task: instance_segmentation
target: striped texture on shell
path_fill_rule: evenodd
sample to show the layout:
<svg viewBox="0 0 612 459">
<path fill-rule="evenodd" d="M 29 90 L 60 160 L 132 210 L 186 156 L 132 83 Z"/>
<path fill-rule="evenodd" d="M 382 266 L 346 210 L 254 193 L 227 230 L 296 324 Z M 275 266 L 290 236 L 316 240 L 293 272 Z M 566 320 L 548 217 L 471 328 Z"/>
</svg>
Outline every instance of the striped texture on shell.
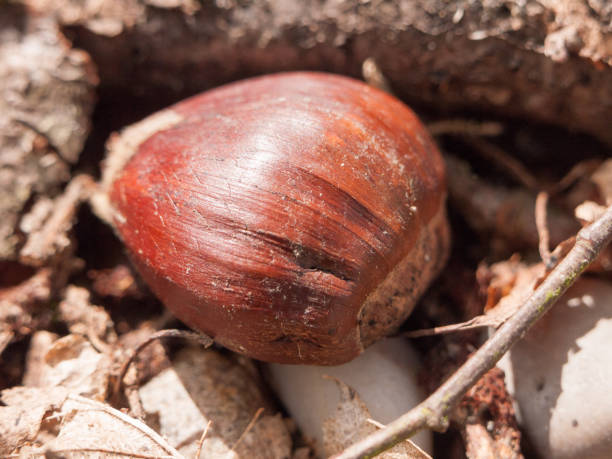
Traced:
<svg viewBox="0 0 612 459">
<path fill-rule="evenodd" d="M 425 130 L 412 111 L 391 96 L 350 78 L 316 73 L 291 73 L 261 77 L 232 84 L 190 98 L 129 128 L 110 144 L 110 150 L 128 150 L 126 163 L 112 173 L 108 193 L 113 210 L 114 225 L 141 273 L 156 294 L 185 323 L 210 335 L 229 348 L 263 360 L 287 363 L 338 364 L 357 356 L 364 347 L 397 327 L 410 312 L 419 296 L 444 263 L 448 248 L 448 230 L 444 212 L 445 188 L 443 161 Z"/>
</svg>

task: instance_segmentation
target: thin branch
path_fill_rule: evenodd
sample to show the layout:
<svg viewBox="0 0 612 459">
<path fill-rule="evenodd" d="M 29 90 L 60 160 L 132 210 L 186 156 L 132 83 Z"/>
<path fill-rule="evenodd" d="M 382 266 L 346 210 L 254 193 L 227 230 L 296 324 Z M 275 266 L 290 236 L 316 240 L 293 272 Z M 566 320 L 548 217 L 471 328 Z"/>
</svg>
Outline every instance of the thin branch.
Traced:
<svg viewBox="0 0 612 459">
<path fill-rule="evenodd" d="M 243 439 L 247 434 L 253 427 L 259 419 L 263 412 L 264 412 L 264 408 L 260 407 L 256 412 L 251 420 L 247 426 L 238 439 L 231 448 L 230 452 L 231 451 L 235 451 L 236 447 L 240 444 Z"/>
<path fill-rule="evenodd" d="M 588 160 L 584 160 L 574 165 L 570 171 L 560 180 L 553 186 L 547 190 L 553 196 L 567 189 L 582 178 L 591 176 L 602 164 L 602 160 L 598 159 L 592 159 Z"/>
<path fill-rule="evenodd" d="M 194 459 L 199 459 L 203 446 L 205 440 L 213 420 L 209 420 L 199 440 L 198 445 Z"/>
<path fill-rule="evenodd" d="M 5 324 L 1 324 L 3 325 L 0 325 L 1 329 L 0 330 L 0 356 L 4 350 L 12 340 L 15 334 L 11 328 Z"/>
<path fill-rule="evenodd" d="M 172 457 L 183 457 L 157 433 L 143 422 L 135 419 L 105 404 L 76 395 L 69 395 L 68 399 L 82 405 L 77 407 L 79 412 L 89 411 L 98 412 L 102 412 L 120 421 L 137 430 L 141 435 L 146 437 L 167 453 Z M 87 406 L 87 409 L 82 407 L 83 405 Z"/>
<path fill-rule="evenodd" d="M 479 136 L 487 136 L 489 137 L 498 136 L 503 133 L 504 129 L 501 123 L 493 121 L 475 121 L 467 119 L 444 119 L 428 123 L 427 128 L 431 135 L 435 137 L 443 135 Z"/>
<path fill-rule="evenodd" d="M 477 316 L 477 317 L 461 323 L 456 323 L 449 325 L 438 326 L 433 328 L 412 330 L 402 333 L 401 336 L 412 339 L 453 333 L 482 328 L 491 326 L 491 323 L 486 321 L 481 320 L 483 316 Z"/>
<path fill-rule="evenodd" d="M 548 192 L 540 192 L 537 196 L 535 204 L 535 218 L 539 239 L 539 250 L 540 256 L 547 270 L 550 270 L 553 266 L 550 249 L 550 236 L 547 224 L 547 214 Z"/>
<path fill-rule="evenodd" d="M 559 298 L 574 282 L 585 269 L 612 239 L 612 206 L 610 206 L 600 218 L 578 232 L 575 245 L 564 258 L 509 320 L 502 325 L 493 336 L 480 347 L 459 369 L 422 403 L 391 423 L 385 428 L 372 434 L 338 454 L 334 459 L 349 459 L 375 456 L 424 428 L 443 431 L 448 427 L 451 411 L 470 387 L 482 377 L 526 332 Z"/>
<path fill-rule="evenodd" d="M 508 188 L 502 185 L 490 183 L 478 177 L 466 161 L 447 153 L 443 155 L 448 170 L 453 172 L 447 175 L 449 199 L 452 205 L 460 211 L 465 221 L 477 232 L 487 236 L 493 233 L 495 241 L 503 241 L 505 246 L 510 248 L 537 247 L 539 242 L 533 214 L 536 194 L 521 187 Z M 576 234 L 581 227 L 572 214 L 549 205 L 547 220 L 552 245 L 556 245 Z"/>
<path fill-rule="evenodd" d="M 504 169 L 508 175 L 530 190 L 536 190 L 540 187 L 537 179 L 521 162 L 498 146 L 480 137 L 473 136 L 464 137 L 462 140 L 472 147 L 476 153 L 488 160 L 493 162 L 498 166 Z"/>
<path fill-rule="evenodd" d="M 146 414 L 139 392 L 138 387 L 131 385 L 126 388 L 124 393 L 129 407 L 129 412 L 130 416 L 140 421 L 145 421 Z"/>
<path fill-rule="evenodd" d="M 175 329 L 168 329 L 155 332 L 143 342 L 136 347 L 130 356 L 123 364 L 120 370 L 118 378 L 115 383 L 113 390 L 113 393 L 116 397 L 120 392 L 123 380 L 131 364 L 139 353 L 148 345 L 157 340 L 164 338 L 181 338 L 196 341 L 206 348 L 210 347 L 213 343 L 212 339 L 206 335 L 198 332 L 193 332 Z"/>
<path fill-rule="evenodd" d="M 385 424 L 370 418 L 368 418 L 367 417 L 366 422 L 373 425 L 379 429 L 381 429 L 385 427 Z"/>
<path fill-rule="evenodd" d="M 48 453 L 53 453 L 54 455 L 61 456 L 64 454 L 76 454 L 81 453 L 86 456 L 86 453 L 98 453 L 111 456 L 115 455 L 120 456 L 125 456 L 130 458 L 151 459 L 173 459 L 178 456 L 162 456 L 155 454 L 146 454 L 129 451 L 124 451 L 102 448 L 70 448 L 68 449 L 63 449 L 51 450 L 41 454 L 41 457 L 48 457 Z"/>
</svg>

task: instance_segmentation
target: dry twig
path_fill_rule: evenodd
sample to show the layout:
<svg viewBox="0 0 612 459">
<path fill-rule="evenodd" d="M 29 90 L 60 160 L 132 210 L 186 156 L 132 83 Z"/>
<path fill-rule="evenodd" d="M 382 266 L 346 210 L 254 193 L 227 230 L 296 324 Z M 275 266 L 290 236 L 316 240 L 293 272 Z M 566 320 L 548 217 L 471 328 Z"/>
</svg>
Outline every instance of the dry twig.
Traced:
<svg viewBox="0 0 612 459">
<path fill-rule="evenodd" d="M 553 196 L 569 188 L 582 178 L 591 176 L 601 165 L 602 161 L 598 159 L 590 159 L 588 160 L 584 160 L 574 165 L 568 173 L 559 181 L 553 186 L 547 190 L 550 195 Z"/>
<path fill-rule="evenodd" d="M 152 334 L 142 343 L 136 347 L 128 359 L 123 363 L 113 389 L 113 393 L 116 397 L 119 394 L 123 380 L 131 364 L 139 353 L 147 346 L 158 339 L 169 338 L 182 338 L 198 342 L 206 348 L 210 347 L 213 343 L 213 340 L 208 336 L 198 332 L 191 332 L 183 330 L 173 329 L 165 329 Z"/>
<path fill-rule="evenodd" d="M 477 137 L 483 136 L 488 137 L 493 137 L 502 134 L 504 129 L 501 123 L 493 121 L 485 121 L 481 122 L 465 119 L 445 119 L 436 121 L 427 124 L 427 128 L 431 135 L 435 137 L 443 135 L 455 135 Z"/>
<path fill-rule="evenodd" d="M 536 321 L 548 310 L 571 285 L 612 239 L 612 205 L 600 218 L 578 232 L 574 246 L 563 259 L 510 319 L 487 341 L 447 380 L 436 391 L 420 404 L 382 429 L 367 437 L 336 455 L 334 459 L 349 459 L 375 456 L 424 428 L 443 431 L 448 427 L 451 411 L 468 389 L 485 374 Z"/>
<path fill-rule="evenodd" d="M 474 136 L 469 136 L 462 139 L 473 148 L 476 153 L 500 167 L 510 176 L 529 190 L 537 190 L 539 187 L 538 180 L 521 162 L 498 146 L 482 138 Z"/>
<path fill-rule="evenodd" d="M 111 455 L 135 457 L 143 458 L 156 457 L 181 458 L 182 456 L 163 438 L 156 432 L 144 423 L 137 420 L 105 404 L 76 395 L 71 394 L 66 398 L 76 403 L 75 411 L 85 412 L 86 411 L 103 413 L 110 417 L 115 419 L 124 424 L 128 428 L 133 429 L 152 443 L 164 451 L 167 455 L 162 456 L 158 454 L 154 455 L 145 454 L 134 451 L 125 451 L 96 447 L 89 448 L 79 447 L 72 449 L 67 449 L 47 451 L 60 455 L 63 453 L 70 455 L 74 454 L 97 453 L 103 455 Z M 74 412 L 63 416 L 64 420 L 68 417 L 73 416 Z"/>
<path fill-rule="evenodd" d="M 212 420 L 209 420 L 198 442 L 198 445 L 194 459 L 199 459 L 204 443 L 210 427 L 212 423 Z"/>
<path fill-rule="evenodd" d="M 535 207 L 535 218 L 539 239 L 539 245 L 538 245 L 540 256 L 547 270 L 551 270 L 553 266 L 549 243 L 550 239 L 550 235 L 547 224 L 547 212 L 548 192 L 539 192 L 536 198 Z"/>
<path fill-rule="evenodd" d="M 253 427 L 259 419 L 260 417 L 263 413 L 265 409 L 261 406 L 256 412 L 251 420 L 238 439 L 231 448 L 232 449 L 229 451 L 234 451 L 239 444 L 240 444 L 243 439 Z"/>
</svg>

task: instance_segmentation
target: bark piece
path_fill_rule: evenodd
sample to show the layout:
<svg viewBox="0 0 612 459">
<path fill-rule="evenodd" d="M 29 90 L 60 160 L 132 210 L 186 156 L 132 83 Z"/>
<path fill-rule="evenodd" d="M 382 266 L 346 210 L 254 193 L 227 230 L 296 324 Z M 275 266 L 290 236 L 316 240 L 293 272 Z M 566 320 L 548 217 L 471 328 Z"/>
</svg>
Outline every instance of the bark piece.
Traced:
<svg viewBox="0 0 612 459">
<path fill-rule="evenodd" d="M 464 397 L 458 409 L 466 419 L 462 432 L 466 443 L 466 455 L 472 459 L 490 457 L 522 459 L 520 444 L 521 435 L 515 417 L 513 405 L 513 399 L 509 396 L 504 383 L 504 374 L 499 368 L 493 368 L 480 379 L 468 392 Z"/>
<path fill-rule="evenodd" d="M 52 19 L 27 14 L 22 6 L 5 2 L 0 5 L 0 114 L 0 213 L 0 260 L 13 259 L 22 240 L 17 228 L 21 215 L 32 198 L 56 194 L 59 186 L 69 178 L 69 168 L 78 158 L 89 129 L 89 117 L 94 103 L 94 89 L 97 79 L 92 63 L 85 52 L 72 49 Z"/>
<path fill-rule="evenodd" d="M 50 300 L 52 291 L 52 271 L 48 268 L 43 268 L 16 286 L 0 289 L 0 354 L 2 352 L 14 336 L 26 335 L 38 327 L 40 323 L 47 323 L 50 319 L 50 310 L 40 312 L 39 307 Z"/>
<path fill-rule="evenodd" d="M 57 0 L 27 0 L 38 10 L 55 12 L 100 66 L 103 82 L 108 85 L 172 100 L 242 77 L 291 69 L 318 69 L 357 76 L 366 58 L 374 58 L 394 90 L 401 96 L 442 109 L 475 109 L 546 122 L 589 133 L 612 145 L 607 115 L 612 104 L 612 62 L 610 10 L 597 0 L 539 1 L 510 2 L 495 0 L 485 2 L 428 0 L 424 1 L 286 0 L 239 2 L 233 0 L 201 4 L 190 0 L 176 1 L 124 0 L 73 2 Z"/>
<path fill-rule="evenodd" d="M 93 181 L 89 176 L 81 175 L 72 180 L 61 195 L 52 202 L 47 197 L 42 197 L 35 205 L 32 212 L 24 216 L 25 224 L 20 225 L 22 231 L 28 234 L 28 239 L 20 253 L 20 261 L 27 265 L 40 266 L 53 260 L 67 259 L 74 248 L 69 233 L 73 226 L 75 215 L 79 205 L 88 195 L 93 186 Z"/>
</svg>

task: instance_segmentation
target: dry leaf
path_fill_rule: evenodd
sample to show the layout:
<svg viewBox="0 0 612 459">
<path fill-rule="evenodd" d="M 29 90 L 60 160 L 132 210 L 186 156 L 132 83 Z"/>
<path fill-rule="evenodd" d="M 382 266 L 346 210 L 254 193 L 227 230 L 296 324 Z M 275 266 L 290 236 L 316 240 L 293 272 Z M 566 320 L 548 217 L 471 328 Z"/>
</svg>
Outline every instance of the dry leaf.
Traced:
<svg viewBox="0 0 612 459">
<path fill-rule="evenodd" d="M 16 387 L 2 391 L 1 400 L 6 406 L 0 406 L 0 455 L 10 455 L 23 445 L 34 441 L 38 434 L 45 415 L 59 407 L 65 400 L 68 392 L 62 388 L 35 388 Z"/>
<path fill-rule="evenodd" d="M 61 338 L 54 342 L 45 355 L 43 367 L 40 369 L 39 384 L 44 387 L 61 386 L 68 389 L 73 393 L 86 396 L 100 400 L 105 400 L 110 370 L 110 357 L 106 354 L 98 352 L 85 337 L 71 334 Z"/>
<path fill-rule="evenodd" d="M 159 432 L 185 456 L 193 457 L 197 449 L 198 441 L 208 422 L 212 422 L 205 439 L 200 457 L 239 457 L 277 459 L 289 457 L 291 452 L 290 436 L 280 415 L 264 415 L 256 421 L 250 430 L 244 434 L 256 411 L 261 407 L 265 407 L 267 413 L 273 412 L 271 405 L 267 402 L 260 391 L 256 378 L 236 362 L 213 350 L 203 351 L 199 347 L 185 349 L 177 354 L 171 368 L 166 369 L 142 387 L 139 392 L 145 412 L 150 416 L 158 419 Z"/>
<path fill-rule="evenodd" d="M 180 449 L 185 447 L 189 443 L 197 442 L 207 423 L 207 419 L 203 416 L 185 388 L 177 374 L 172 368 L 167 368 L 140 388 L 139 392 L 143 407 L 148 414 L 155 414 L 158 419 L 158 430 L 171 444 Z"/>
<path fill-rule="evenodd" d="M 63 457 L 120 457 L 161 458 L 165 457 L 176 458 L 183 457 L 161 437 L 140 421 L 136 420 L 105 404 L 72 394 L 60 387 L 50 389 L 17 387 L 2 392 L 2 401 L 8 406 L 0 408 L 0 454 L 18 454 L 25 457 L 46 457 L 59 454 Z"/>
<path fill-rule="evenodd" d="M 132 363 L 124 381 L 128 385 L 139 385 L 139 381 L 141 382 L 148 381 L 170 365 L 170 361 L 168 358 L 164 345 L 161 340 L 155 340 L 139 351 L 138 356 Z M 142 343 L 150 338 L 157 330 L 154 323 L 150 321 L 143 321 L 134 328 L 120 336 L 114 350 L 114 355 L 115 361 L 123 363 L 128 357 L 132 350 L 136 348 Z"/>
<path fill-rule="evenodd" d="M 84 335 L 100 350 L 107 348 L 106 343 L 113 343 L 117 340 L 112 321 L 107 311 L 101 307 L 90 304 L 90 293 L 87 289 L 71 285 L 66 288 L 64 300 L 60 302 L 59 309 L 61 319 L 67 323 L 71 333 Z"/>
<path fill-rule="evenodd" d="M 101 452 L 100 456 L 109 457 L 115 456 L 119 457 L 132 456 L 157 458 L 166 457 L 183 457 L 161 437 L 142 422 L 134 419 L 114 409 L 107 405 L 77 396 L 70 396 L 63 405 L 59 415 L 63 420 L 61 429 L 57 437 L 45 445 L 45 449 L 52 452 L 75 457 L 82 457 L 84 452 Z"/>
<path fill-rule="evenodd" d="M 529 266 L 512 257 L 510 260 L 494 264 L 489 269 L 490 281 L 487 290 L 487 301 L 486 312 L 465 322 L 421 330 L 417 330 L 405 333 L 406 337 L 415 337 L 428 336 L 486 327 L 492 327 L 497 328 L 510 318 L 531 294 L 546 273 L 545 266 L 541 263 Z"/>
<path fill-rule="evenodd" d="M 92 286 L 93 291 L 101 296 L 108 296 L 120 299 L 126 297 L 139 298 L 143 298 L 143 293 L 140 289 L 135 279 L 133 270 L 128 265 L 120 264 L 111 268 L 98 270 L 94 269 L 90 269 L 87 273 L 88 277 L 93 281 Z"/>
<path fill-rule="evenodd" d="M 497 328 L 513 315 L 516 311 L 527 299 L 533 292 L 535 288 L 542 278 L 546 273 L 545 266 L 541 263 L 529 266 L 521 262 L 514 260 L 497 263 L 491 267 L 493 271 L 503 272 L 509 264 L 514 274 L 514 278 L 510 289 L 504 289 L 507 293 L 500 297 L 499 301 L 486 311 L 476 322 Z M 492 284 L 496 282 L 497 278 L 495 276 L 492 280 Z"/>
<path fill-rule="evenodd" d="M 341 394 L 341 400 L 333 416 L 323 422 L 324 449 L 327 456 L 335 455 L 357 441 L 376 431 L 377 428 L 371 420 L 370 412 L 355 390 L 335 378 Z M 410 440 L 406 440 L 378 456 L 382 459 L 404 459 L 408 458 L 421 459 L 432 458 Z"/>
<path fill-rule="evenodd" d="M 489 266 L 485 264 L 481 264 L 478 268 L 476 276 L 480 284 L 485 284 L 484 289 L 486 293 L 486 303 L 484 309 L 485 312 L 495 307 L 502 298 L 510 293 L 516 282 L 518 272 L 523 266 L 520 261 L 520 257 L 513 255 L 509 260 Z"/>
<path fill-rule="evenodd" d="M 19 258 L 22 263 L 34 266 L 42 266 L 49 263 L 52 259 L 65 261 L 74 250 L 74 246 L 70 237 L 70 232 L 75 222 L 75 215 L 81 202 L 85 199 L 94 186 L 92 178 L 86 175 L 81 175 L 73 178 L 67 186 L 62 194 L 55 199 L 50 213 L 45 221 L 36 221 L 41 215 L 35 216 L 25 223 L 30 231 L 26 242 L 20 251 Z M 35 227 L 38 222 L 39 228 Z"/>
</svg>

